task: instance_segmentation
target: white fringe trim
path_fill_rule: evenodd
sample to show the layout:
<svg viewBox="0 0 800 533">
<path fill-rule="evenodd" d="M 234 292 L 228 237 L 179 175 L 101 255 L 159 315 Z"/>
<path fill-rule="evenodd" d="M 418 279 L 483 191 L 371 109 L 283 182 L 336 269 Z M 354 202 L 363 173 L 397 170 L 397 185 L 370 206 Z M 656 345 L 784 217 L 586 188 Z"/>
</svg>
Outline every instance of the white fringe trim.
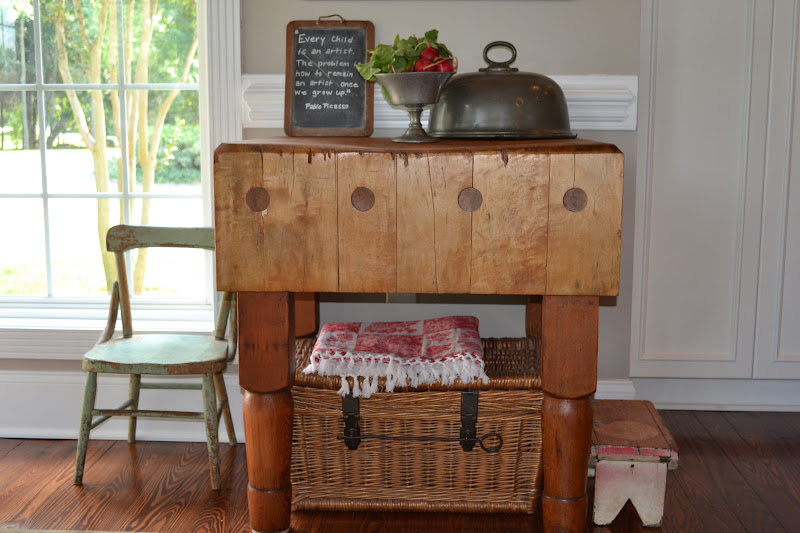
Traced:
<svg viewBox="0 0 800 533">
<path fill-rule="evenodd" d="M 312 355 L 310 364 L 302 371 L 306 374 L 313 373 L 323 376 L 341 376 L 341 386 L 337 393 L 343 396 L 352 392 L 353 396 L 368 398 L 378 390 L 378 381 L 380 377 L 386 377 L 386 392 L 393 392 L 396 388 L 408 385 L 412 387 L 440 383 L 445 386 L 452 385 L 457 378 L 466 384 L 477 379 L 484 383 L 488 383 L 489 379 L 484 370 L 484 364 L 481 358 L 470 353 L 460 353 L 450 357 L 446 361 L 430 362 L 418 358 L 405 360 L 389 355 L 378 355 L 360 352 L 325 352 Z M 353 378 L 354 384 L 351 392 L 347 377 Z M 364 377 L 363 383 L 359 383 L 358 377 Z"/>
</svg>

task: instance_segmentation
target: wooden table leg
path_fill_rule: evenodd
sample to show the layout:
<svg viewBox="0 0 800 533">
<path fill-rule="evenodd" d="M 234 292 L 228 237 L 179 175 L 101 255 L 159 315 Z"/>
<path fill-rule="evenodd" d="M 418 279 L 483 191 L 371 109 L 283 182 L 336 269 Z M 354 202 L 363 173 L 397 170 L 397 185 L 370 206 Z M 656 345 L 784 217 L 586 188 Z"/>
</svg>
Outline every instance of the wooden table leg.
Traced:
<svg viewBox="0 0 800 533">
<path fill-rule="evenodd" d="M 295 372 L 294 343 L 294 298 L 292 293 L 265 293 L 243 292 L 238 295 L 239 315 L 239 382 L 244 389 L 243 414 L 246 444 L 248 475 L 248 500 L 251 528 L 254 533 L 272 533 L 288 531 L 291 512 L 291 453 L 293 406 L 291 391 Z"/>
<path fill-rule="evenodd" d="M 536 296 L 527 296 L 526 303 L 526 336 L 530 338 L 537 338 L 541 339 L 542 335 L 542 318 L 543 296 L 540 295 Z"/>
<path fill-rule="evenodd" d="M 294 293 L 295 311 L 295 333 L 296 337 L 303 337 L 315 335 L 319 328 L 319 300 L 318 293 L 309 292 L 311 293 Z"/>
<path fill-rule="evenodd" d="M 542 506 L 545 532 L 554 533 L 581 533 L 585 531 L 587 511 L 587 473 L 591 444 L 592 414 L 591 399 L 596 389 L 597 377 L 598 298 L 579 296 L 544 296 L 542 307 L 542 378 L 544 395 L 543 408 L 543 465 L 544 485 Z"/>
</svg>

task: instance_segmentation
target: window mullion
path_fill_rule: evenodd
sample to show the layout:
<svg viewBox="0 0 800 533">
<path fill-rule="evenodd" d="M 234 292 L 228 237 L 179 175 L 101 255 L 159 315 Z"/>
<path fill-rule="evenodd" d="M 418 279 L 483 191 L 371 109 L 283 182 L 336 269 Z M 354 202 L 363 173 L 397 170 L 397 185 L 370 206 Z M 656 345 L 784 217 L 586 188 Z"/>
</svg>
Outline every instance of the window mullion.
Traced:
<svg viewBox="0 0 800 533">
<path fill-rule="evenodd" d="M 124 16 L 125 6 L 121 1 L 117 10 L 117 45 L 118 49 L 117 58 L 117 80 L 120 103 L 120 151 L 121 171 L 119 175 L 122 197 L 121 213 L 124 223 L 128 224 L 132 222 L 130 187 L 130 180 L 134 179 L 134 188 L 136 171 L 135 166 L 133 179 L 129 176 L 128 143 L 132 140 L 128 139 L 128 91 L 126 85 L 129 81 L 125 76 L 125 20 Z M 132 253 L 129 251 L 124 254 L 129 287 L 134 287 L 133 280 L 134 269 L 132 263 Z"/>
<path fill-rule="evenodd" d="M 41 35 L 41 17 L 39 0 L 33 0 L 34 14 L 34 54 L 36 74 L 36 97 L 39 116 L 39 132 L 38 137 L 41 166 L 43 212 L 45 257 L 47 281 L 47 294 L 49 298 L 54 296 L 52 258 L 50 240 L 49 208 L 46 147 L 46 108 L 43 87 L 43 65 Z"/>
<path fill-rule="evenodd" d="M 122 213 L 124 223 L 130 223 L 131 218 L 129 190 L 128 159 L 128 127 L 127 122 L 128 116 L 127 93 L 125 74 L 125 46 L 124 37 L 125 33 L 124 6 L 121 2 L 117 12 L 117 45 L 118 49 L 117 58 L 117 64 L 118 75 L 116 81 L 119 85 L 120 111 L 120 127 L 121 135 L 119 140 L 120 148 L 121 171 L 120 175 L 122 198 Z"/>
</svg>

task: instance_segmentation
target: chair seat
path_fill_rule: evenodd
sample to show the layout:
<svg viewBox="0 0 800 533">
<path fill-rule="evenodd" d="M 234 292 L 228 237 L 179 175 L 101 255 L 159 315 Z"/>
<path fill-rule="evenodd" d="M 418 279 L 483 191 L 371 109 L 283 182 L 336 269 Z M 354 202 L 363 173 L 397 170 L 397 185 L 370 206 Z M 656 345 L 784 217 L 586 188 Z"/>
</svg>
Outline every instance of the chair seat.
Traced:
<svg viewBox="0 0 800 533">
<path fill-rule="evenodd" d="M 110 340 L 96 346 L 84 355 L 82 369 L 91 372 L 137 374 L 174 375 L 185 374 L 201 374 L 224 371 L 227 365 L 228 340 L 218 340 L 213 336 L 168 334 L 148 334 Z"/>
</svg>

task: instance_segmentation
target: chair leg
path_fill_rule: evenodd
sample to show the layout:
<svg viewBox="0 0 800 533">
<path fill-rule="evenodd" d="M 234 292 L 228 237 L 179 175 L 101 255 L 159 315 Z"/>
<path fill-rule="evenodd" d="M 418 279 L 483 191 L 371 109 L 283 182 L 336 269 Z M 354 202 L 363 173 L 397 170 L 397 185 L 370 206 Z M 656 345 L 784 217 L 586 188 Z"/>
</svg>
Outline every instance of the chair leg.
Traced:
<svg viewBox="0 0 800 533">
<path fill-rule="evenodd" d="M 217 398 L 223 406 L 222 411 L 223 419 L 226 427 L 229 443 L 231 446 L 235 446 L 237 442 L 231 414 L 230 405 L 228 398 L 226 386 L 224 380 L 224 375 L 221 373 L 214 374 L 216 388 Z"/>
<path fill-rule="evenodd" d="M 219 490 L 221 486 L 219 464 L 219 447 L 218 432 L 217 403 L 213 374 L 204 374 L 202 390 L 203 394 L 204 412 L 206 432 L 211 474 L 212 490 Z"/>
<path fill-rule="evenodd" d="M 129 391 L 129 398 L 131 402 L 131 410 L 137 410 L 139 405 L 139 401 L 141 378 L 141 374 L 130 374 Z M 129 416 L 128 441 L 130 443 L 135 443 L 136 439 L 137 417 L 133 416 Z"/>
<path fill-rule="evenodd" d="M 84 391 L 79 430 L 74 481 L 74 485 L 81 485 L 84 471 L 84 466 L 92 420 L 93 418 L 92 413 L 95 403 L 97 384 L 97 373 L 93 372 L 88 372 Z"/>
</svg>

